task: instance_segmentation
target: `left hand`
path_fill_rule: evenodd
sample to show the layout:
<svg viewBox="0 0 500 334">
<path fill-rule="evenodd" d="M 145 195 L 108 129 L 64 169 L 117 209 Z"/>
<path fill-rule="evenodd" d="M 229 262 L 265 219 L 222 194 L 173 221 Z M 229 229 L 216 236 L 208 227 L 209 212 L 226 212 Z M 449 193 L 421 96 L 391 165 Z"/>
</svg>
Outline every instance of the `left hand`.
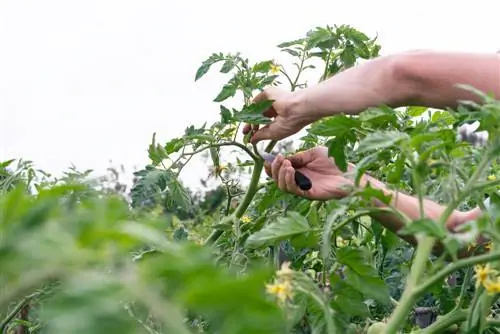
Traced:
<svg viewBox="0 0 500 334">
<path fill-rule="evenodd" d="M 348 192 L 342 187 L 354 185 L 353 181 L 345 177 L 343 172 L 338 168 L 332 158 L 328 157 L 328 149 L 325 147 L 318 147 L 290 156 L 286 158 L 281 154 L 276 157 L 272 164 L 266 162 L 265 167 L 266 173 L 275 180 L 281 190 L 314 200 L 325 200 L 342 198 L 348 195 Z M 297 169 L 310 179 L 312 183 L 312 188 L 307 191 L 301 190 L 295 183 L 294 177 L 295 169 Z M 349 170 L 353 169 L 355 165 L 349 164 Z"/>
</svg>

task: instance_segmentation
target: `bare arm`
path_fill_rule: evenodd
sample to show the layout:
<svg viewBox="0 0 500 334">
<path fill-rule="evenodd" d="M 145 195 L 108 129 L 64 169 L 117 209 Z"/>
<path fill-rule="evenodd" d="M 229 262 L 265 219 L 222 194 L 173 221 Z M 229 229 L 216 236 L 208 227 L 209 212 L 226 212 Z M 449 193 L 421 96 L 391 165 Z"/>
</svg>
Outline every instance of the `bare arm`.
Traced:
<svg viewBox="0 0 500 334">
<path fill-rule="evenodd" d="M 391 205 L 398 211 L 407 217 L 411 220 L 416 220 L 420 218 L 420 208 L 418 198 L 403 193 L 390 190 L 380 181 L 370 176 L 366 176 L 363 183 L 370 182 L 371 186 L 384 191 L 387 195 L 392 195 L 392 201 Z M 477 219 L 481 213 L 480 208 L 476 208 L 466 212 L 455 210 L 447 221 L 446 226 L 448 230 L 452 231 L 458 226 L 467 222 L 467 221 Z M 387 229 L 396 234 L 404 225 L 398 215 L 392 214 L 380 214 L 378 213 L 371 216 L 380 222 Z M 424 208 L 424 216 L 436 222 L 437 224 L 446 207 L 425 198 L 423 202 Z M 399 236 L 413 245 L 417 243 L 416 239 L 412 236 Z M 439 253 L 443 252 L 442 245 L 437 245 L 434 252 Z M 460 253 L 461 257 L 467 256 L 468 251 L 464 249 Z"/>
<path fill-rule="evenodd" d="M 487 93 L 493 93 L 496 98 L 500 98 L 500 54 L 492 54 L 415 51 L 377 58 L 355 67 L 346 70 L 318 84 L 296 92 L 290 106 L 292 114 L 299 114 L 306 118 L 316 119 L 341 113 L 350 114 L 356 114 L 370 107 L 376 107 L 380 105 L 387 105 L 394 108 L 411 105 L 417 105 L 433 108 L 456 107 L 458 100 L 477 100 L 476 96 L 453 85 L 460 84 L 469 85 Z"/>
</svg>

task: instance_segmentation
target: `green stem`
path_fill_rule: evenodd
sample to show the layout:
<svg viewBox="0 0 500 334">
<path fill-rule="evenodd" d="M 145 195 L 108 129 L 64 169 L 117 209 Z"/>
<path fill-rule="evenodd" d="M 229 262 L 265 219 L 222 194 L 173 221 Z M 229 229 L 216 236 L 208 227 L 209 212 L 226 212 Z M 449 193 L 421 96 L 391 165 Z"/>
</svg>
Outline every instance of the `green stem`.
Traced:
<svg viewBox="0 0 500 334">
<path fill-rule="evenodd" d="M 14 308 L 4 319 L 0 324 L 0 334 L 4 333 L 8 325 L 20 311 L 29 301 L 41 293 L 37 292 L 30 295 L 22 299 Z"/>
<path fill-rule="evenodd" d="M 430 254 L 434 245 L 435 239 L 432 237 L 425 236 L 418 244 L 416 256 L 411 268 L 410 275 L 408 279 L 406 287 L 400 300 L 398 305 L 395 309 L 390 318 L 386 329 L 386 333 L 397 333 L 402 324 L 406 319 L 409 312 L 414 303 L 417 296 L 414 291 L 422 276 L 425 269 L 429 254 Z"/>
<path fill-rule="evenodd" d="M 187 153 L 182 154 L 191 156 L 202 152 L 208 149 L 216 147 L 229 146 L 235 146 L 241 149 L 247 153 L 254 161 L 260 160 L 248 147 L 238 142 L 232 141 L 230 142 L 214 143 L 195 151 Z"/>
<path fill-rule="evenodd" d="M 433 285 L 439 281 L 444 279 L 451 274 L 457 270 L 465 267 L 500 260 L 500 252 L 496 253 L 486 254 L 470 258 L 466 258 L 453 263 L 442 269 L 432 276 L 424 283 L 419 286 L 414 290 L 414 294 L 419 295 L 423 293 Z"/>
<path fill-rule="evenodd" d="M 425 270 L 426 264 L 435 242 L 434 238 L 429 236 L 425 236 L 418 243 L 415 259 L 411 269 L 407 284 L 402 296 L 399 304 L 394 311 L 389 321 L 387 329 L 387 333 L 396 333 L 406 319 L 407 316 L 416 299 L 425 290 L 417 286 Z M 476 170 L 468 181 L 461 194 L 447 206 L 440 218 L 441 227 L 445 225 L 449 217 L 458 205 L 466 196 L 470 195 L 470 191 L 473 187 L 488 165 L 489 161 L 489 155 L 485 154 L 478 166 Z M 434 282 L 435 276 L 443 272 L 441 271 L 426 282 L 423 286 L 427 288 L 430 287 L 429 282 Z M 473 258 L 455 262 L 455 265 L 459 263 L 464 263 L 471 264 L 465 260 L 473 260 Z"/>
<path fill-rule="evenodd" d="M 458 323 L 463 322 L 467 318 L 467 314 L 468 310 L 458 309 L 452 311 L 445 315 L 441 317 L 435 322 L 431 325 L 424 329 L 418 332 L 422 334 L 437 334 L 442 333 L 451 326 Z"/>
<path fill-rule="evenodd" d="M 246 193 L 243 199 L 238 206 L 231 217 L 231 220 L 236 219 L 240 219 L 250 204 L 255 195 L 259 188 L 258 186 L 261 173 L 264 165 L 263 160 L 257 160 L 255 163 L 251 178 L 250 184 Z M 214 230 L 208 238 L 206 239 L 205 244 L 212 244 L 216 242 L 224 232 L 223 230 Z"/>
</svg>

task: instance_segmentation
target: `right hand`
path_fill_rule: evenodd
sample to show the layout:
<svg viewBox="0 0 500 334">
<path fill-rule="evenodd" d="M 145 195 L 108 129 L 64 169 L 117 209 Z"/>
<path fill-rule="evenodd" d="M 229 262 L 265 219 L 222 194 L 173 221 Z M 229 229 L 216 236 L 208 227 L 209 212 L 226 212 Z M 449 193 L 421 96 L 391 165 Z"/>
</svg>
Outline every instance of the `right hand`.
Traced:
<svg viewBox="0 0 500 334">
<path fill-rule="evenodd" d="M 272 122 L 259 129 L 259 125 L 246 124 L 243 130 L 243 134 L 247 135 L 250 131 L 252 135 L 250 142 L 254 144 L 262 140 L 280 140 L 290 136 L 298 132 L 304 127 L 312 122 L 312 120 L 308 120 L 306 115 L 302 115 L 294 109 L 294 93 L 275 87 L 271 87 L 261 92 L 254 98 L 253 102 L 259 102 L 265 100 L 274 100 L 272 106 L 267 110 L 263 112 L 263 115 L 270 118 L 274 118 Z"/>
<path fill-rule="evenodd" d="M 266 163 L 264 167 L 267 174 L 274 179 L 280 189 L 297 195 L 315 200 L 326 200 L 342 198 L 348 195 L 348 190 L 343 186 L 351 186 L 355 183 L 346 177 L 342 171 L 336 166 L 333 159 L 328 156 L 328 148 L 320 146 L 285 158 L 282 154 L 276 156 L 272 164 Z M 312 188 L 307 191 L 303 191 L 295 184 L 294 177 L 295 168 L 310 179 L 312 183 Z M 356 167 L 350 163 L 348 170 L 351 171 Z"/>
</svg>

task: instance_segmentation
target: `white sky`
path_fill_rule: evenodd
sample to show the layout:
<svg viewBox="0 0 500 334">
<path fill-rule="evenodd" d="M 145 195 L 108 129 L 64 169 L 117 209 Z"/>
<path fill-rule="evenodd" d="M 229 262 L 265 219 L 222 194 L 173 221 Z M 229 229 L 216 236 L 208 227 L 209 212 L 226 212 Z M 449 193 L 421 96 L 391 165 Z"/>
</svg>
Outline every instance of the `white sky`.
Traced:
<svg viewBox="0 0 500 334">
<path fill-rule="evenodd" d="M 109 165 L 109 159 L 115 164 L 124 164 L 129 171 L 148 162 L 146 150 L 153 133 L 162 141 L 181 135 L 186 126 L 218 119 L 219 106 L 212 102 L 225 78 L 214 71 L 198 82 L 194 83 L 194 74 L 201 62 L 213 52 L 241 52 L 253 61 L 280 57 L 276 44 L 302 36 L 311 28 L 328 24 L 349 24 L 371 36 L 378 33 L 383 54 L 418 48 L 494 52 L 500 49 L 500 3 L 496 0 L 433 0 L 405 1 L 385 0 L 341 1 L 311 0 L 307 1 L 259 0 L 241 2 L 226 0 L 141 1 L 119 0 L 89 0 L 81 1 L 59 0 L 0 0 L 0 161 L 19 157 L 34 160 L 39 168 L 58 174 L 72 163 L 81 169 L 90 168 L 102 173 Z M 196 161 L 183 175 L 188 186 L 198 186 L 198 180 L 207 167 Z"/>
</svg>

